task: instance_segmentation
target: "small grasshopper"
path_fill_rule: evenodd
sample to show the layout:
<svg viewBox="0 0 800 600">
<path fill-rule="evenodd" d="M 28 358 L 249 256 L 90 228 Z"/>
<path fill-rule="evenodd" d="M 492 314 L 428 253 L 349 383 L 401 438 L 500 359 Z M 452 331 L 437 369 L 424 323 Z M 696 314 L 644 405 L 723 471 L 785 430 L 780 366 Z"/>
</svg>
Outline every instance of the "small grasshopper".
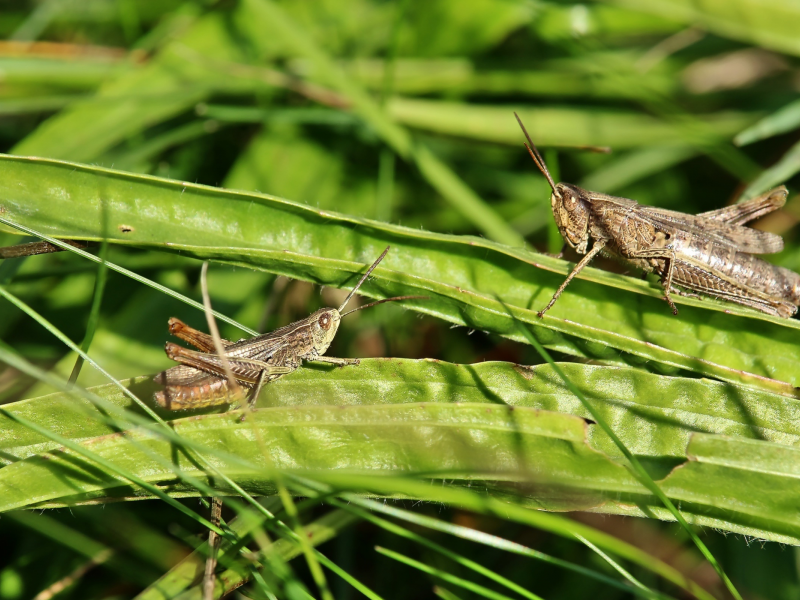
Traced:
<svg viewBox="0 0 800 600">
<path fill-rule="evenodd" d="M 342 314 L 342 310 L 388 252 L 388 246 L 377 260 L 372 264 L 339 308 L 324 308 L 303 319 L 269 333 L 236 342 L 222 340 L 225 357 L 236 383 L 251 390 L 248 402 L 250 406 L 254 405 L 262 386 L 298 369 L 304 361 L 320 361 L 340 366 L 361 364 L 359 360 L 324 356 L 337 332 L 341 318 L 356 311 L 387 302 L 414 299 L 427 299 L 423 296 L 402 296 L 375 301 Z M 190 327 L 176 318 L 171 318 L 168 323 L 169 332 L 199 349 L 194 351 L 170 342 L 166 343 L 165 350 L 168 357 L 181 364 L 164 371 L 154 377 L 155 381 L 165 386 L 165 390 L 154 393 L 155 402 L 167 409 L 197 408 L 235 402 L 241 399 L 231 388 L 222 359 L 216 352 L 212 336 Z"/>
<path fill-rule="evenodd" d="M 654 272 L 661 277 L 665 299 L 677 316 L 678 311 L 671 298 L 670 293 L 699 297 L 680 288 L 752 307 L 770 315 L 788 318 L 794 315 L 800 302 L 800 275 L 752 256 L 777 252 L 784 248 L 781 236 L 742 226 L 785 205 L 788 190 L 781 186 L 747 202 L 695 215 L 640 205 L 633 200 L 585 190 L 575 185 L 554 182 L 541 156 L 516 113 L 516 117 L 529 144 L 525 145 L 536 165 L 547 179 L 552 189 L 551 206 L 557 226 L 566 243 L 584 256 L 557 290 L 547 306 L 537 314 L 541 317 L 551 308 L 571 280 L 600 253 L 648 272 Z M 588 246 L 590 240 L 594 243 L 589 251 Z"/>
</svg>

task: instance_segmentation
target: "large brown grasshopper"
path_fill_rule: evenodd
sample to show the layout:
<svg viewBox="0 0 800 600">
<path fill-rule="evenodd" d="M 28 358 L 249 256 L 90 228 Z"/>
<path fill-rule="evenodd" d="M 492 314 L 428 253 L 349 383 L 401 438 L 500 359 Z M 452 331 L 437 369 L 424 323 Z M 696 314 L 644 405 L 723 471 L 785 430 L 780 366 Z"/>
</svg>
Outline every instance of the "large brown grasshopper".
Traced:
<svg viewBox="0 0 800 600">
<path fill-rule="evenodd" d="M 665 299 L 675 313 L 679 313 L 670 294 L 697 296 L 694 292 L 745 305 L 771 315 L 789 318 L 795 314 L 800 303 L 800 275 L 781 267 L 773 265 L 752 255 L 774 253 L 783 249 L 781 236 L 742 226 L 783 206 L 788 192 L 783 185 L 749 201 L 709 212 L 693 215 L 641 205 L 632 200 L 589 191 L 571 184 L 554 182 L 541 156 L 516 113 L 514 113 L 528 141 L 526 148 L 552 188 L 551 205 L 557 226 L 566 243 L 584 256 L 557 290 L 547 306 L 537 314 L 541 317 L 551 308 L 571 280 L 600 253 L 661 277 Z"/>
<path fill-rule="evenodd" d="M 342 313 L 352 297 L 388 252 L 388 246 L 361 278 L 339 308 L 324 308 L 303 319 L 269 333 L 236 342 L 221 340 L 224 351 L 224 359 L 216 353 L 213 336 L 192 328 L 175 318 L 169 320 L 169 332 L 196 347 L 200 351 L 190 350 L 168 341 L 165 347 L 167 357 L 181 364 L 157 374 L 153 380 L 165 386 L 165 390 L 154 393 L 154 398 L 160 406 L 170 409 L 196 408 L 235 402 L 242 398 L 232 387 L 226 372 L 226 361 L 236 384 L 250 390 L 248 401 L 251 407 L 255 402 L 262 386 L 298 369 L 304 361 L 320 361 L 340 366 L 360 364 L 360 360 L 324 356 L 337 332 L 341 318 L 354 312 L 386 302 L 413 299 L 425 299 L 425 296 L 403 296 L 379 300 Z"/>
</svg>

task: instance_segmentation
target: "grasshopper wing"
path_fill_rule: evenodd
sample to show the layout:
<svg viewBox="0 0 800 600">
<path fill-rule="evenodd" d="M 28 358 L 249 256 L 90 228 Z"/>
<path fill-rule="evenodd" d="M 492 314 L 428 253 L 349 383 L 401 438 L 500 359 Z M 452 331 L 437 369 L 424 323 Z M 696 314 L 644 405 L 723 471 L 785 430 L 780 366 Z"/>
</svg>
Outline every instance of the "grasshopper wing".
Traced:
<svg viewBox="0 0 800 600">
<path fill-rule="evenodd" d="M 777 210 L 785 204 L 788 191 L 785 186 L 780 186 L 748 201 L 719 209 L 698 214 L 698 217 L 709 219 L 736 225 L 741 225 Z"/>
<path fill-rule="evenodd" d="M 239 341 L 225 348 L 225 354 L 229 357 L 239 357 L 267 362 L 279 350 L 288 348 L 298 329 L 306 327 L 304 321 L 298 321 L 268 333 Z"/>
<path fill-rule="evenodd" d="M 640 214 L 654 225 L 669 230 L 677 230 L 737 251 L 753 254 L 768 254 L 778 252 L 783 249 L 783 240 L 779 235 L 754 229 L 715 218 L 707 218 L 705 214 L 697 215 L 692 215 L 650 207 L 642 206 Z"/>
</svg>

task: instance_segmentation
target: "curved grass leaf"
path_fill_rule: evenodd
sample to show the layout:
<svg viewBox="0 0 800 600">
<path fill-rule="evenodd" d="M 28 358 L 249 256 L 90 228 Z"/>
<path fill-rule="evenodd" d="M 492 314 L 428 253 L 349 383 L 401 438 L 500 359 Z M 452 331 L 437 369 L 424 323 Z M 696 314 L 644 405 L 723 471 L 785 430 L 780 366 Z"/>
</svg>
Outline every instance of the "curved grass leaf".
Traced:
<svg viewBox="0 0 800 600">
<path fill-rule="evenodd" d="M 663 303 L 659 287 L 631 278 L 586 268 L 543 320 L 536 317 L 536 310 L 545 305 L 571 267 L 567 262 L 477 238 L 436 234 L 332 213 L 261 194 L 237 192 L 51 160 L 0 156 L 0 220 L 16 222 L 53 236 L 80 239 L 102 239 L 101 217 L 108 212 L 110 242 L 160 249 L 262 269 L 326 285 L 353 286 L 357 275 L 389 244 L 394 248 L 362 289 L 366 295 L 377 297 L 419 293 L 430 297 L 413 308 L 459 324 L 524 341 L 495 295 L 510 306 L 518 320 L 533 325 L 534 334 L 546 347 L 577 356 L 589 356 L 613 362 L 655 362 L 659 368 L 689 370 L 728 381 L 748 383 L 794 396 L 793 386 L 800 382 L 800 347 L 797 343 L 797 321 L 770 317 L 730 304 L 706 299 L 676 298 L 682 312 L 675 318 Z"/>
</svg>

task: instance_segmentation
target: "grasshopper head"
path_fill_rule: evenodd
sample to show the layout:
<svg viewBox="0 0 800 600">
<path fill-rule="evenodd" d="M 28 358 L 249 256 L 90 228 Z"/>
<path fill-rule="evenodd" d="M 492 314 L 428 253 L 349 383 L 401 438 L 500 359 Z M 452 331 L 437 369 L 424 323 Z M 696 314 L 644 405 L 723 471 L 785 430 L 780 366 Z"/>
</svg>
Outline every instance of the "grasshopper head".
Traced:
<svg viewBox="0 0 800 600">
<path fill-rule="evenodd" d="M 589 211 L 581 189 L 570 184 L 559 183 L 554 186 L 551 196 L 551 206 L 556 223 L 563 238 L 572 248 L 577 248 L 584 254 L 588 240 Z"/>
<path fill-rule="evenodd" d="M 339 308 L 323 308 L 310 315 L 305 322 L 310 324 L 314 350 L 320 356 L 325 354 L 336 334 L 342 317 L 354 312 L 387 302 L 412 299 L 428 299 L 424 296 L 404 296 L 382 299 L 342 313 L 350 300 L 389 251 L 388 246 L 361 278 L 345 299 Z"/>
<path fill-rule="evenodd" d="M 551 207 L 556 223 L 563 238 L 568 244 L 582 254 L 586 253 L 589 237 L 589 213 L 586 192 L 579 187 L 563 183 L 555 183 L 542 157 L 525 128 L 519 116 L 514 113 L 517 120 L 528 142 L 525 146 L 534 162 L 539 169 L 546 178 L 552 190 L 551 199 Z"/>
<path fill-rule="evenodd" d="M 314 347 L 319 355 L 324 355 L 337 333 L 341 318 L 339 310 L 335 308 L 323 308 L 312 314 L 309 318 Z"/>
</svg>

